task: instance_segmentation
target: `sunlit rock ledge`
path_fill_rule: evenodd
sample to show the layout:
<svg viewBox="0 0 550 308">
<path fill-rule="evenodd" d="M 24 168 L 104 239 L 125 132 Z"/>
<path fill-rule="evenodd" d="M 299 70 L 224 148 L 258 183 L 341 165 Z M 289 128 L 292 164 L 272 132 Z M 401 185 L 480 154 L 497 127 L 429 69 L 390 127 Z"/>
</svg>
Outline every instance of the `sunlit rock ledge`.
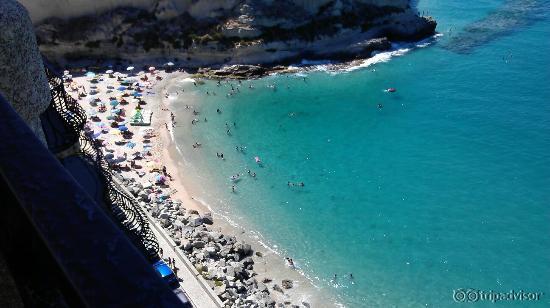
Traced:
<svg viewBox="0 0 550 308">
<path fill-rule="evenodd" d="M 267 65 L 284 64 L 301 58 L 343 60 L 369 57 L 374 50 L 386 50 L 392 44 L 372 44 L 373 39 L 393 41 L 410 41 L 422 39 L 435 34 L 436 23 L 433 19 L 420 16 L 409 0 L 293 0 L 283 1 L 261 0 L 245 1 L 197 0 L 193 1 L 159 0 L 119 1 L 109 0 L 92 1 L 74 0 L 67 1 L 55 0 L 51 1 L 21 0 L 29 11 L 34 22 L 41 51 L 50 59 L 60 63 L 79 59 L 116 58 L 135 60 L 158 58 L 168 58 L 173 59 L 188 67 L 220 66 L 230 64 L 258 64 Z"/>
</svg>

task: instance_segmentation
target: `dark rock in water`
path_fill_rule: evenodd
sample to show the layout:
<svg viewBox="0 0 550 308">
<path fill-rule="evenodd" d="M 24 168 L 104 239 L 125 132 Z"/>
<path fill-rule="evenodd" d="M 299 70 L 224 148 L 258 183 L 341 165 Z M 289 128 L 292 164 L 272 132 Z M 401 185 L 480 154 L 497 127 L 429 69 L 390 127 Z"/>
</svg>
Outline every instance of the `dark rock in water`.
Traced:
<svg viewBox="0 0 550 308">
<path fill-rule="evenodd" d="M 458 33 L 453 33 L 450 39 L 441 46 L 454 52 L 465 54 L 471 53 L 477 47 L 490 42 L 500 37 L 510 35 L 525 28 L 527 26 L 539 20 L 544 19 L 545 14 L 548 10 L 548 5 L 541 5 L 540 1 L 526 0 L 507 0 L 496 10 L 485 16 L 484 18 L 467 25 Z"/>
<path fill-rule="evenodd" d="M 293 283 L 292 280 L 284 279 L 281 284 L 284 289 L 291 289 L 293 287 Z"/>
</svg>

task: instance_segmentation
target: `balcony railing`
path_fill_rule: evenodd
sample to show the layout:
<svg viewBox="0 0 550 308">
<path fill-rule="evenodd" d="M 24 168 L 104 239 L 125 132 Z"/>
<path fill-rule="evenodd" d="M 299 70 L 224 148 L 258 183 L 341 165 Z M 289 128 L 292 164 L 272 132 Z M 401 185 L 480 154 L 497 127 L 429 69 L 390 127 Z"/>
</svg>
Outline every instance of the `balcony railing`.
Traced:
<svg viewBox="0 0 550 308">
<path fill-rule="evenodd" d="M 62 292 L 60 296 L 79 307 L 189 307 L 189 303 L 184 305 L 157 274 L 151 265 L 143 255 L 106 213 L 91 197 L 52 153 L 42 144 L 14 110 L 0 95 L 0 175 L 0 185 L 4 192 L 1 203 L 3 211 L 0 220 L 1 239 L 3 252 L 8 252 L 11 260 L 31 260 L 17 264 L 15 269 L 26 272 L 36 268 L 34 282 L 46 287 L 52 276 L 59 276 L 62 281 L 56 286 L 50 286 Z M 146 243 L 153 240 L 147 237 L 147 228 L 140 224 L 140 212 L 134 210 L 112 183 L 108 193 L 117 205 L 130 207 L 129 213 L 135 216 L 128 219 L 135 226 L 142 228 L 138 233 Z M 37 276 L 45 264 L 38 256 L 50 255 L 56 266 L 47 266 L 53 275 Z M 37 242 L 28 241 L 26 233 L 32 233 Z M 23 287 L 23 293 L 33 296 L 34 292 Z M 39 298 L 40 306 L 45 306 L 44 298 Z"/>
<path fill-rule="evenodd" d="M 84 110 L 80 107 L 75 99 L 66 93 L 62 79 L 54 73 L 52 69 L 46 67 L 45 72 L 49 82 L 52 99 L 50 105 L 41 117 L 42 123 L 46 122 L 50 124 L 44 128 L 49 150 L 56 154 L 68 149 L 74 145 L 79 141 L 80 134 L 86 121 L 86 116 Z"/>
<path fill-rule="evenodd" d="M 60 159 L 62 162 L 70 158 L 78 157 L 90 165 L 100 180 L 96 185 L 101 186 L 93 189 L 102 192 L 102 200 L 96 200 L 99 204 L 103 204 L 110 215 L 125 232 L 131 240 L 144 254 L 151 261 L 159 260 L 159 246 L 156 238 L 150 227 L 143 210 L 132 196 L 127 195 L 115 181 L 107 163 L 97 143 L 83 132 L 83 128 L 86 121 L 85 113 L 76 100 L 65 91 L 63 81 L 51 68 L 46 68 L 46 73 L 50 86 L 52 98 L 51 104 L 41 118 L 49 149 L 55 154 L 66 152 Z"/>
</svg>

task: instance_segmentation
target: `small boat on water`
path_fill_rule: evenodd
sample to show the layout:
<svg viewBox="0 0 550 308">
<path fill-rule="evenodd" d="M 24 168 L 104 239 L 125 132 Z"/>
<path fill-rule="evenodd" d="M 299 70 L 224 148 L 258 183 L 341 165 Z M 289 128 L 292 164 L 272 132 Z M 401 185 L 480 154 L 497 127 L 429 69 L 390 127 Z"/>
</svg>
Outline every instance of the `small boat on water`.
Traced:
<svg viewBox="0 0 550 308">
<path fill-rule="evenodd" d="M 256 163 L 261 164 L 261 161 L 259 157 L 257 156 L 254 158 Z"/>
<path fill-rule="evenodd" d="M 392 93 L 397 91 L 396 88 L 388 88 L 387 90 L 386 88 L 386 92 L 388 92 Z"/>
</svg>

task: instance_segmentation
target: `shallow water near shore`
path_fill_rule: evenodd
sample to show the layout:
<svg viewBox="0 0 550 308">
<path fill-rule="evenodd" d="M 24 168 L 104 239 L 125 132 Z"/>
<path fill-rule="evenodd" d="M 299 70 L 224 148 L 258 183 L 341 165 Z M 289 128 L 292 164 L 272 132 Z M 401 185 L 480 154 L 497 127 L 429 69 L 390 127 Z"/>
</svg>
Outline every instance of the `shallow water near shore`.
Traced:
<svg viewBox="0 0 550 308">
<path fill-rule="evenodd" d="M 347 307 L 445 307 L 454 305 L 453 289 L 468 288 L 497 292 L 520 291 L 545 293 L 538 302 L 510 303 L 514 306 L 548 306 L 550 302 L 550 237 L 550 207 L 550 101 L 550 40 L 550 23 L 546 1 L 537 2 L 547 13 L 520 16 L 534 21 L 515 23 L 516 27 L 468 43 L 468 52 L 457 51 L 451 46 L 469 38 L 460 29 L 470 29 L 488 16 L 495 19 L 495 12 L 511 1 L 426 1 L 420 1 L 420 11 L 429 11 L 439 22 L 438 28 L 444 35 L 434 44 L 361 69 L 339 73 L 319 71 L 289 75 L 279 75 L 232 85 L 240 92 L 227 98 L 231 86 L 225 82 L 219 87 L 212 80 L 196 87 L 188 79 L 175 83 L 168 91 L 179 91 L 180 98 L 169 98 L 176 118 L 175 138 L 178 144 L 192 191 L 215 211 L 256 234 L 258 238 L 284 256 L 292 256 L 300 270 L 324 291 L 331 294 Z M 196 106 L 201 114 L 194 116 L 186 104 Z M 229 177 L 241 173 L 241 181 L 232 184 Z M 290 182 L 305 183 L 304 187 L 286 185 Z M 197 150 L 191 146 L 195 141 L 203 144 Z M 260 167 L 253 158 L 257 156 L 263 161 Z M 391 87 L 398 89 L 395 93 L 384 92 Z M 257 174 L 255 178 L 247 174 L 248 169 Z M 192 118 L 199 118 L 199 123 L 191 125 Z M 224 153 L 224 160 L 218 158 L 215 153 Z"/>
</svg>

